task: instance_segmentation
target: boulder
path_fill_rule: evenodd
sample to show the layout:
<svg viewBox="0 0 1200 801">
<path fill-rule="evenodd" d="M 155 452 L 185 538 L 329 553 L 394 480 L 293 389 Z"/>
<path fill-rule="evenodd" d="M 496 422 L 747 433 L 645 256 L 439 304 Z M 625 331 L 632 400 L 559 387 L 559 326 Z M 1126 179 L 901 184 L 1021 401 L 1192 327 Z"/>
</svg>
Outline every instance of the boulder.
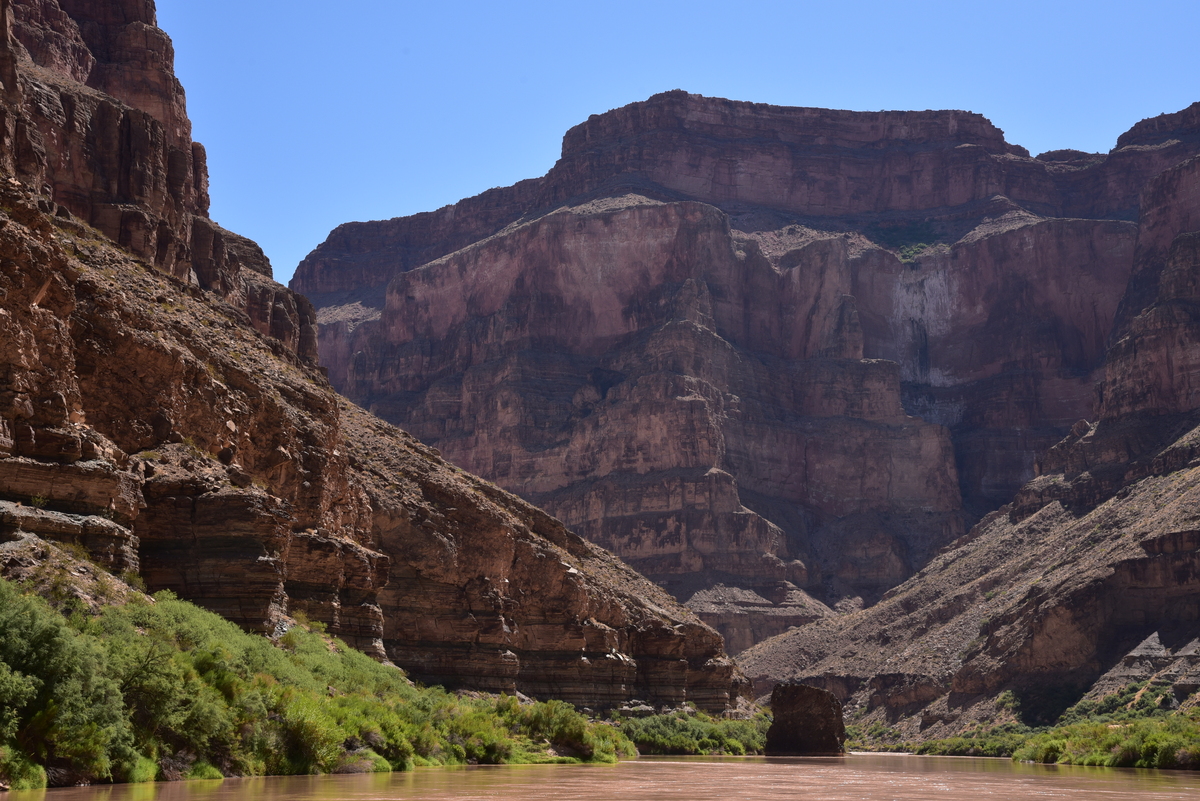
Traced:
<svg viewBox="0 0 1200 801">
<path fill-rule="evenodd" d="M 767 734 L 766 749 L 767 755 L 834 755 L 843 753 L 846 735 L 841 702 L 829 691 L 808 685 L 798 684 L 777 684 L 772 692 L 771 703 L 773 722 Z"/>
</svg>

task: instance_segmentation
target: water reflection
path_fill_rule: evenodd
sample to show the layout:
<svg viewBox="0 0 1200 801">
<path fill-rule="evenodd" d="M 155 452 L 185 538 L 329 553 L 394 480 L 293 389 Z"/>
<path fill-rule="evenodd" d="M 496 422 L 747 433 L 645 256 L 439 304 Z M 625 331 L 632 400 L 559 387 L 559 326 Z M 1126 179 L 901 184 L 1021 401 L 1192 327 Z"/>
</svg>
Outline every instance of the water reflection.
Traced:
<svg viewBox="0 0 1200 801">
<path fill-rule="evenodd" d="M 402 774 L 268 778 L 57 789 L 37 793 L 8 793 L 4 801 L 353 801 L 467 801 L 514 798 L 529 801 L 659 801 L 664 799 L 715 801 L 792 799 L 808 801 L 979 801 L 987 799 L 1083 799 L 1158 801 L 1200 798 L 1200 776 L 1190 773 L 1015 764 L 1007 760 L 873 755 L 852 755 L 842 758 L 651 758 L 607 766 L 521 766 L 426 769 Z"/>
</svg>

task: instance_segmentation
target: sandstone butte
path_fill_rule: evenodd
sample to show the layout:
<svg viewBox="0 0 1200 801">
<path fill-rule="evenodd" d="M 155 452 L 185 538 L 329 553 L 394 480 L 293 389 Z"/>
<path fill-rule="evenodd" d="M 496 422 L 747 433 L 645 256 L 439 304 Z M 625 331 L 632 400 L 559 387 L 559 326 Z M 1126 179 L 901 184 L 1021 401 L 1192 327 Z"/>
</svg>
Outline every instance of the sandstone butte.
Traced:
<svg viewBox="0 0 1200 801">
<path fill-rule="evenodd" d="M 4 0 L 0 5 L 0 524 L 0 575 L 26 576 L 37 571 L 52 542 L 75 544 L 117 574 L 138 574 L 151 591 L 168 588 L 256 632 L 275 633 L 301 612 L 360 649 L 405 668 L 416 679 L 481 690 L 519 692 L 603 709 L 632 700 L 724 711 L 745 684 L 715 632 L 652 583 L 535 507 L 446 463 L 434 450 L 336 396 L 317 363 L 316 319 L 310 302 L 271 280 L 271 267 L 257 245 L 218 226 L 209 218 L 205 150 L 193 140 L 168 36 L 158 28 L 152 0 Z"/>
<path fill-rule="evenodd" d="M 1196 355 L 1185 336 L 1195 297 L 1185 293 L 1146 322 L 1140 315 L 1164 291 L 1157 277 L 1176 236 L 1189 232 L 1196 198 L 1156 188 L 1200 152 L 1200 105 L 1137 124 L 1105 155 L 1060 150 L 1031 157 L 981 115 L 960 111 L 866 113 L 758 105 L 672 92 L 589 118 L 565 134 L 560 161 L 545 175 L 409 218 L 342 224 L 300 264 L 292 284 L 317 306 L 320 356 L 334 386 L 346 396 L 440 449 L 449 461 L 523 496 L 649 576 L 722 632 L 731 654 L 797 626 L 835 639 L 853 623 L 830 616 L 888 599 L 878 610 L 894 608 L 898 585 L 943 561 L 942 549 L 995 525 L 995 510 L 1051 480 L 1051 450 L 1086 421 L 1190 413 L 1198 404 L 1172 387 L 1193 380 Z M 812 661 L 805 651 L 753 663 L 762 694 Z M 1028 547 L 994 554 L 1029 560 Z M 872 669 L 856 667 L 866 687 Z"/>
</svg>

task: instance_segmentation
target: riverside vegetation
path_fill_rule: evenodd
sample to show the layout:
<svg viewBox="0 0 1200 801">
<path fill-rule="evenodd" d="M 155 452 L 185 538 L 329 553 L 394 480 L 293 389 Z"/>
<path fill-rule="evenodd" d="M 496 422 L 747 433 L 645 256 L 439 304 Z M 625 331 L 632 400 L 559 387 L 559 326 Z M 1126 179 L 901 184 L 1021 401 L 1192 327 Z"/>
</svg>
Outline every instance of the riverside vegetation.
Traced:
<svg viewBox="0 0 1200 801">
<path fill-rule="evenodd" d="M 246 633 L 221 618 L 164 592 L 101 608 L 97 615 L 71 608 L 56 609 L 40 598 L 23 594 L 17 584 L 0 579 L 0 779 L 25 790 L 45 786 L 50 773 L 55 782 L 137 781 L 246 775 L 405 770 L 414 766 L 464 763 L 607 762 L 637 754 L 631 742 L 614 726 L 593 722 L 562 701 L 523 704 L 513 697 L 467 697 L 412 685 L 398 669 L 381 664 L 327 636 L 315 625 L 294 626 L 275 642 Z"/>
<path fill-rule="evenodd" d="M 748 720 L 716 719 L 701 712 L 679 711 L 673 713 L 637 718 L 625 718 L 616 712 L 612 716 L 622 733 L 632 740 L 641 754 L 667 755 L 712 754 L 746 755 L 763 753 L 766 741 L 766 734 L 772 720 L 769 712 L 760 712 Z"/>
<path fill-rule="evenodd" d="M 520 703 L 516 697 L 460 695 L 414 685 L 396 668 L 381 664 L 325 634 L 320 624 L 298 624 L 274 641 L 247 633 L 222 618 L 163 591 L 151 598 L 134 593 L 126 603 L 88 607 L 63 595 L 50 604 L 17 583 L 0 579 L 0 781 L 22 790 L 54 784 L 220 778 L 224 776 L 406 770 L 418 766 L 485 763 L 609 762 L 643 753 L 753 753 L 761 751 L 769 718 L 762 714 L 750 721 L 719 720 L 695 711 L 605 722 L 592 720 L 562 701 Z"/>
<path fill-rule="evenodd" d="M 0 579 L 0 780 L 20 790 L 83 782 L 218 779 L 222 776 L 407 770 L 419 766 L 485 763 L 610 762 L 639 754 L 761 754 L 772 717 L 764 711 L 747 720 L 720 719 L 689 709 L 637 718 L 613 713 L 607 722 L 590 719 L 562 701 L 523 703 L 511 696 L 459 695 L 414 685 L 396 668 L 379 663 L 325 634 L 322 626 L 302 621 L 274 641 L 247 633 L 222 618 L 162 591 L 151 598 L 134 592 L 127 602 L 87 606 L 68 595 L 51 594 L 53 605 L 18 583 Z M 1083 700 L 1062 714 L 1054 727 L 1033 728 L 1020 723 L 1019 702 L 1009 699 L 1017 720 L 955 738 L 909 745 L 883 724 L 848 726 L 849 748 L 914 751 L 919 754 L 1003 756 L 1048 763 L 1200 769 L 1200 707 L 1170 711 L 1162 701 L 1169 688 L 1139 682 L 1100 700 Z"/>
<path fill-rule="evenodd" d="M 1170 710 L 1170 686 L 1138 681 L 1100 699 L 1084 699 L 1064 711 L 1051 726 L 1030 726 L 1021 722 L 1020 702 L 1010 693 L 1001 694 L 1000 703 L 1015 713 L 1017 720 L 977 729 L 964 736 L 914 743 L 903 742 L 896 731 L 879 724 L 849 726 L 847 749 L 909 751 L 923 755 L 1008 757 L 1018 761 L 1075 765 L 1200 770 L 1200 705 Z"/>
</svg>

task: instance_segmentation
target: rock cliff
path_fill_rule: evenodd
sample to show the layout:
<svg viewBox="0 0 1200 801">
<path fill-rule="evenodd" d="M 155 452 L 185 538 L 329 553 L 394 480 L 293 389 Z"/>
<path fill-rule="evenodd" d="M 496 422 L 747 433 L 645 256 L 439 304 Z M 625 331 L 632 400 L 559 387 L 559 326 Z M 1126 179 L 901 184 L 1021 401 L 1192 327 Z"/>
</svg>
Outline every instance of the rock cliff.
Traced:
<svg viewBox="0 0 1200 801">
<path fill-rule="evenodd" d="M 208 218 L 203 148 L 191 142 L 182 89 L 172 73 L 170 40 L 157 28 L 151 1 L 3 0 L 0 57 L 0 486 L 0 570 L 27 574 L 43 539 L 76 544 L 106 569 L 209 607 L 251 630 L 270 633 L 298 613 L 328 625 L 330 632 L 427 682 L 551 697 L 602 708 L 634 699 L 723 710 L 742 685 L 717 633 L 629 568 L 534 507 L 445 463 L 434 451 L 347 403 L 333 392 L 317 364 L 314 311 L 308 301 L 270 280 L 270 265 L 254 243 L 223 230 Z"/>
<path fill-rule="evenodd" d="M 1200 152 L 1197 107 L 1135 126 L 1109 155 L 1059 151 L 1032 158 L 980 115 L 960 111 L 863 113 L 763 106 L 672 92 L 588 119 L 565 135 L 561 159 L 547 175 L 411 218 L 342 225 L 300 265 L 291 285 L 318 306 L 321 359 L 340 392 L 442 449 L 449 460 L 539 504 L 597 543 L 613 550 L 718 626 L 735 652 L 768 635 L 878 599 L 1034 477 L 1037 459 L 1082 418 L 1093 418 L 1108 343 L 1139 246 L 1139 194 L 1148 179 Z"/>
<path fill-rule="evenodd" d="M 1038 459 L 1038 475 L 1002 507 L 873 608 L 835 622 L 822 621 L 762 643 L 740 657 L 762 691 L 781 678 L 792 678 L 826 687 L 851 705 L 853 712 L 898 726 L 909 737 L 945 736 L 1018 713 L 1028 722 L 1045 723 L 1082 696 L 1099 697 L 1149 679 L 1171 689 L 1169 703 L 1189 703 L 1200 686 L 1200 407 L 1195 387 L 1200 339 L 1200 250 L 1200 159 L 1192 158 L 1158 174 L 1143 191 L 1133 271 L 1108 348 L 1095 423 L 1080 420 L 1066 437 Z"/>
</svg>

